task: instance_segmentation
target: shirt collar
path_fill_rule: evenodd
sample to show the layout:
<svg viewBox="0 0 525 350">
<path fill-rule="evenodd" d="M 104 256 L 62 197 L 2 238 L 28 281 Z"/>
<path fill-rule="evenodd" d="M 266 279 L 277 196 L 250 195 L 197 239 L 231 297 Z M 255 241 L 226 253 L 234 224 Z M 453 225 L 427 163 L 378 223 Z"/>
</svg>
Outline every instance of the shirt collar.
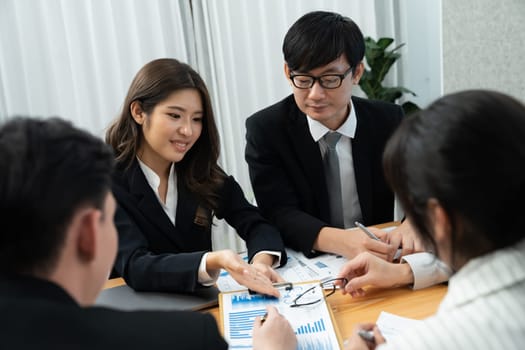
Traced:
<svg viewBox="0 0 525 350">
<path fill-rule="evenodd" d="M 160 177 L 148 166 L 137 157 L 138 162 L 141 169 L 149 185 L 154 191 L 157 195 L 158 197 L 158 188 L 160 184 Z M 168 180 L 168 183 L 173 183 L 175 174 L 173 173 L 175 172 L 174 167 L 174 163 L 172 163 L 170 169 Z"/>
<path fill-rule="evenodd" d="M 357 125 L 357 121 L 355 109 L 351 99 L 349 105 L 350 109 L 350 113 L 345 121 L 336 131 L 349 138 L 354 138 Z M 330 131 L 328 128 L 321 123 L 307 116 L 307 120 L 309 128 L 311 135 L 315 142 L 318 142 L 326 133 Z"/>
</svg>

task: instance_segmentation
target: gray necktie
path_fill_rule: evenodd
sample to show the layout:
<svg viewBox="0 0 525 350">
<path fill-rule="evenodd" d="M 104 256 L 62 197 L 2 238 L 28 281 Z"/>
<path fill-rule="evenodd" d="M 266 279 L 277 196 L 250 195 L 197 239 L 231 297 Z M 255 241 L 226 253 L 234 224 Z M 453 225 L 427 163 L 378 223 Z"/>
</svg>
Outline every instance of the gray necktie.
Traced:
<svg viewBox="0 0 525 350">
<path fill-rule="evenodd" d="M 329 200 L 331 220 L 331 224 L 335 227 L 344 228 L 344 223 L 342 205 L 341 185 L 339 161 L 336 149 L 336 145 L 342 135 L 334 131 L 325 134 L 324 138 L 327 145 L 327 150 L 323 160 Z"/>
</svg>

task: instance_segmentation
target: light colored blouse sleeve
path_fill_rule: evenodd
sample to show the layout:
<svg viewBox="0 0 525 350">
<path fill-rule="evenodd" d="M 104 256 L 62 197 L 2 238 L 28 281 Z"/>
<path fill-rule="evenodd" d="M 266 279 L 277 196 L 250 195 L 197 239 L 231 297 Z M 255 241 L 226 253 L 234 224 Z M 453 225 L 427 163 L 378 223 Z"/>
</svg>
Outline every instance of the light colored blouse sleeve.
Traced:
<svg viewBox="0 0 525 350">
<path fill-rule="evenodd" d="M 446 264 L 430 253 L 424 252 L 407 255 L 402 257 L 401 261 L 409 264 L 414 276 L 414 283 L 412 287 L 415 290 L 424 288 L 447 281 L 451 275 L 452 271 Z"/>
</svg>

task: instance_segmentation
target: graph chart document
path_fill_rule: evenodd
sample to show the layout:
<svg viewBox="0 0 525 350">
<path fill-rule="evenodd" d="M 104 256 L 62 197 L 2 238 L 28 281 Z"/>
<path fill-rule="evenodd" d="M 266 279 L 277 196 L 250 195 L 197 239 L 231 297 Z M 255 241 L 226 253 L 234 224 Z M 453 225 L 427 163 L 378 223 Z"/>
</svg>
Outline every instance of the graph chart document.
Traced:
<svg viewBox="0 0 525 350">
<path fill-rule="evenodd" d="M 287 318 L 295 332 L 298 340 L 298 349 L 304 350 L 309 349 L 341 349 L 341 344 L 339 334 L 332 317 L 331 311 L 324 298 L 318 302 L 311 305 L 306 305 L 298 307 L 290 307 L 294 299 L 306 290 L 314 286 L 318 295 L 324 295 L 319 282 L 294 283 L 291 290 L 281 289 L 281 298 L 276 298 L 258 294 L 250 294 L 246 290 L 222 293 L 219 294 L 219 303 L 224 336 L 228 342 L 230 349 L 252 349 L 252 334 L 254 321 L 257 316 L 265 315 L 267 305 L 271 305 L 277 308 L 282 315 Z"/>
</svg>

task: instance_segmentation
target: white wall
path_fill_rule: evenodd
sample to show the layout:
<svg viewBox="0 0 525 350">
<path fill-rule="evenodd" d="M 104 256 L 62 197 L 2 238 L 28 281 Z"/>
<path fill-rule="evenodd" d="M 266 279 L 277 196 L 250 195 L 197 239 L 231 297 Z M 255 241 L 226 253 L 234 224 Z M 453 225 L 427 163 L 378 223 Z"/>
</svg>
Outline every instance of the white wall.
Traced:
<svg viewBox="0 0 525 350">
<path fill-rule="evenodd" d="M 408 100 L 417 104 L 422 108 L 442 95 L 442 51 L 441 28 L 442 17 L 441 8 L 441 0 L 375 0 L 375 7 L 376 17 L 381 20 L 376 22 L 376 32 L 367 32 L 366 28 L 362 28 L 364 36 L 370 36 L 376 39 L 380 37 L 394 37 L 394 43 L 387 49 L 392 49 L 402 43 L 406 44 L 397 52 L 401 53 L 401 57 L 391 69 L 384 82 L 384 86 L 402 86 L 416 92 L 416 97 L 408 94 L 400 102 Z M 389 13 L 394 13 L 394 20 L 390 21 Z M 362 92 L 357 89 L 356 95 L 365 96 Z"/>
<path fill-rule="evenodd" d="M 449 93 L 460 90 L 474 88 L 482 88 L 493 89 L 507 93 L 525 102 L 525 75 L 524 71 L 525 57 L 525 0 L 461 0 L 443 0 L 443 76 L 444 92 Z"/>
<path fill-rule="evenodd" d="M 283 74 L 282 40 L 290 25 L 307 11 L 323 9 L 337 11 L 356 20 L 364 35 L 376 38 L 382 36 L 395 37 L 395 46 L 404 41 L 401 59 L 388 78 L 392 84 L 405 86 L 419 95 L 409 99 L 422 106 L 439 96 L 441 89 L 440 0 L 295 0 L 192 0 L 194 14 L 201 13 L 195 23 L 189 20 L 189 3 L 185 0 L 151 0 L 145 1 L 109 0 L 72 1 L 62 0 L 0 0 L 0 121 L 15 114 L 40 116 L 59 115 L 100 136 L 117 113 L 128 85 L 138 68 L 153 58 L 175 57 L 194 65 L 203 76 L 212 94 L 221 135 L 221 163 L 227 172 L 235 176 L 242 186 L 248 198 L 253 198 L 244 160 L 244 118 L 292 92 Z"/>
<path fill-rule="evenodd" d="M 442 94 L 442 54 L 441 23 L 442 19 L 441 8 L 441 0 L 400 0 L 395 2 L 398 6 L 398 28 L 402 42 L 407 43 L 402 49 L 402 58 L 400 64 L 400 84 L 416 93 L 416 98 L 410 95 L 408 99 L 423 108 Z"/>
</svg>

